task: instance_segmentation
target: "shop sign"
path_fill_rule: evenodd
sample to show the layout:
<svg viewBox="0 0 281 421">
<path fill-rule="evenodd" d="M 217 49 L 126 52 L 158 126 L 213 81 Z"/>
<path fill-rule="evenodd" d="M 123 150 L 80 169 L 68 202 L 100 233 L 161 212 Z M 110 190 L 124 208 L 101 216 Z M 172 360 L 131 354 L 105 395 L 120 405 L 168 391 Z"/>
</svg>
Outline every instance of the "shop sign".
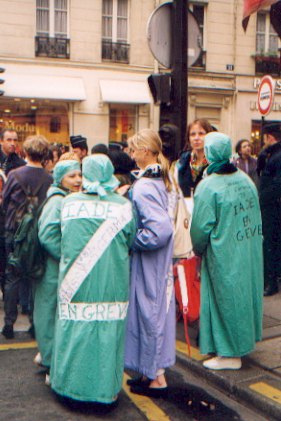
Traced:
<svg viewBox="0 0 281 421">
<path fill-rule="evenodd" d="M 258 109 L 261 115 L 264 116 L 268 115 L 270 113 L 273 103 L 274 99 L 275 87 L 275 82 L 272 78 L 271 76 L 267 75 L 263 77 L 259 86 L 258 93 Z"/>
<path fill-rule="evenodd" d="M 253 84 L 255 89 L 258 89 L 260 85 L 262 79 L 258 78 L 254 78 L 254 80 Z M 275 88 L 278 92 L 278 90 L 281 91 L 281 79 L 275 79 L 276 86 Z"/>
</svg>

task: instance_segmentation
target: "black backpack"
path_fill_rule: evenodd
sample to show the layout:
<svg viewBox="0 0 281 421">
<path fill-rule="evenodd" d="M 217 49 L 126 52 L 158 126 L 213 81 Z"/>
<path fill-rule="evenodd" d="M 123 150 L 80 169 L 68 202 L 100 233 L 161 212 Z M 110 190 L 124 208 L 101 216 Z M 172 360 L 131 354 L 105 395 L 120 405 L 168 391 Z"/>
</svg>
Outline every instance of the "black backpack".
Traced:
<svg viewBox="0 0 281 421">
<path fill-rule="evenodd" d="M 42 182 L 33 193 L 29 188 L 26 188 L 19 180 L 19 182 L 26 195 L 26 200 L 17 213 L 18 225 L 14 237 L 14 249 L 9 258 L 9 264 L 13 266 L 19 275 L 26 277 L 30 282 L 35 282 L 41 279 L 45 270 L 45 252 L 40 244 L 38 236 L 38 221 L 44 207 L 49 198 L 48 198 L 40 205 L 38 205 L 38 193 L 42 185 Z"/>
</svg>

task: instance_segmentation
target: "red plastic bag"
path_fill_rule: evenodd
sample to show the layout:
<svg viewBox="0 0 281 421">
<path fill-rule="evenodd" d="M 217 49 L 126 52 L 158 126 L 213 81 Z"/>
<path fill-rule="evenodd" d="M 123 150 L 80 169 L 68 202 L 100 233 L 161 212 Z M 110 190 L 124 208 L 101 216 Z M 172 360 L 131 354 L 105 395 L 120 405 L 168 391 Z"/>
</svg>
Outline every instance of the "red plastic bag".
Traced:
<svg viewBox="0 0 281 421">
<path fill-rule="evenodd" d="M 200 311 L 200 274 L 201 258 L 197 256 L 192 256 L 194 257 L 179 260 L 174 266 L 175 290 L 175 295 L 179 308 L 184 320 L 186 341 L 188 345 L 189 352 L 190 354 L 190 343 L 188 334 L 187 323 L 196 321 L 199 317 Z"/>
</svg>

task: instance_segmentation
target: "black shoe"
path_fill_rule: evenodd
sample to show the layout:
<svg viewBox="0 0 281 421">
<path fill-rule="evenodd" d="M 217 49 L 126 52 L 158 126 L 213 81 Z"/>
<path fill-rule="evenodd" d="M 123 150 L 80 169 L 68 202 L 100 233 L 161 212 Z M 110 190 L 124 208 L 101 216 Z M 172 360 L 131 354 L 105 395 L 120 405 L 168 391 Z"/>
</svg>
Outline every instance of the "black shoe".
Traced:
<svg viewBox="0 0 281 421">
<path fill-rule="evenodd" d="M 130 389 L 132 393 L 141 395 L 153 398 L 166 398 L 168 394 L 168 387 L 160 388 L 152 388 L 148 386 L 142 385 L 135 385 L 130 387 Z"/>
<path fill-rule="evenodd" d="M 147 378 L 143 379 L 143 376 L 139 377 L 137 377 L 130 379 L 127 380 L 127 385 L 131 386 L 140 385 L 146 385 L 148 386 L 150 384 L 151 380 Z"/>
<path fill-rule="evenodd" d="M 267 286 L 264 291 L 264 294 L 263 294 L 265 297 L 270 296 L 277 294 L 279 290 L 277 285 L 273 286 Z"/>
<path fill-rule="evenodd" d="M 5 336 L 6 339 L 13 339 L 14 337 L 14 333 L 13 326 L 7 325 L 5 325 L 2 330 L 2 335 Z"/>
</svg>

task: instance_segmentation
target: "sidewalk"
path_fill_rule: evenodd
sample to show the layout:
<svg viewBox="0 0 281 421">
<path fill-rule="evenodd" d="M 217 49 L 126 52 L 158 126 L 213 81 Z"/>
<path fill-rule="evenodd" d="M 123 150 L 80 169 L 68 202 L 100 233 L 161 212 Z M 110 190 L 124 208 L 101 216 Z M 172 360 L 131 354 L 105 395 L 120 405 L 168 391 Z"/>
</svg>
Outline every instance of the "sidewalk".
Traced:
<svg viewBox="0 0 281 421">
<path fill-rule="evenodd" d="M 202 361 L 209 357 L 199 354 L 197 347 L 192 347 L 191 355 L 189 358 L 184 341 L 183 324 L 179 322 L 177 332 L 177 353 L 178 361 L 222 390 L 250 406 L 264 416 L 266 420 L 281 420 L 281 290 L 279 293 L 271 297 L 264 297 L 263 341 L 257 344 L 255 351 L 242 359 L 242 369 L 235 371 L 227 370 L 219 371 L 209 370 L 203 367 Z M 195 343 L 194 339 L 197 333 L 196 329 L 190 328 L 191 343 Z"/>
</svg>

